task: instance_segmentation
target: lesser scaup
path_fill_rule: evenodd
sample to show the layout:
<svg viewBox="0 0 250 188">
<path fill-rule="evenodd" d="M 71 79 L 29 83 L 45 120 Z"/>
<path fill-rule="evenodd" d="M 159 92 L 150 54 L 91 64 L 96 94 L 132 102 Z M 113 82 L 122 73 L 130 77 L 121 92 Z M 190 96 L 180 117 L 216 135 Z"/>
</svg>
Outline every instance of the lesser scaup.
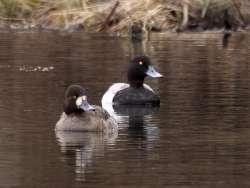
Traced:
<svg viewBox="0 0 250 188">
<path fill-rule="evenodd" d="M 130 62 L 127 74 L 128 84 L 124 83 L 116 83 L 111 86 L 102 97 L 102 105 L 106 110 L 111 111 L 110 106 L 115 105 L 151 105 L 156 106 L 160 104 L 160 98 L 154 92 L 150 86 L 144 84 L 144 80 L 146 76 L 155 78 L 162 77 L 160 73 L 156 71 L 148 57 L 144 55 L 139 55 L 141 56 L 137 56 Z"/>
<path fill-rule="evenodd" d="M 106 110 L 99 106 L 93 106 L 88 103 L 85 89 L 79 85 L 72 85 L 67 88 L 64 98 L 64 103 L 63 107 L 64 111 L 61 116 L 59 120 L 56 124 L 55 130 L 58 131 L 100 131 L 109 132 L 116 131 L 118 126 L 116 122 L 109 114 Z"/>
</svg>

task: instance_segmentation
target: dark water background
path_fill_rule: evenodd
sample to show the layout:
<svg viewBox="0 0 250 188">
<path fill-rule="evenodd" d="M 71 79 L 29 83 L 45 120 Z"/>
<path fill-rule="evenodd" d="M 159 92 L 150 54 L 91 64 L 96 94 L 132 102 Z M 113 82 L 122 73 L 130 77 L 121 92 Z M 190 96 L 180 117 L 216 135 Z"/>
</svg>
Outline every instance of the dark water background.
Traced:
<svg viewBox="0 0 250 188">
<path fill-rule="evenodd" d="M 95 34 L 52 32 L 1 32 L 0 43 L 0 187 L 59 187 L 63 188 L 76 187 L 120 187 L 124 188 L 143 187 L 182 187 L 250 187 L 250 181 L 250 76 L 249 69 L 250 53 L 250 35 L 246 33 L 234 33 L 230 39 L 227 48 L 223 48 L 222 34 L 214 32 L 188 34 L 156 34 L 151 36 L 151 42 L 145 43 L 145 48 L 158 70 L 166 77 L 159 79 L 146 81 L 161 96 L 161 105 L 160 109 L 147 110 L 127 116 L 127 112 L 121 111 L 118 135 L 103 135 L 92 133 L 86 133 L 78 135 L 69 135 L 69 140 L 65 139 L 63 143 L 56 136 L 53 129 L 61 113 L 63 94 L 66 87 L 72 83 L 81 83 L 88 91 L 90 104 L 99 104 L 103 93 L 113 82 L 126 81 L 126 69 L 132 50 L 127 38 Z"/>
</svg>

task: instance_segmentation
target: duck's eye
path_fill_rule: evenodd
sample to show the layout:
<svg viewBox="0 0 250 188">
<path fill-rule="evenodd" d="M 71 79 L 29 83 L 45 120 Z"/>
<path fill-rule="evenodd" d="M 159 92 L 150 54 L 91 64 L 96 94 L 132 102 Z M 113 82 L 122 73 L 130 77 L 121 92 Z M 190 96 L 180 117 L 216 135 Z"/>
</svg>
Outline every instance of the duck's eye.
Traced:
<svg viewBox="0 0 250 188">
<path fill-rule="evenodd" d="M 142 65 L 143 65 L 143 61 L 139 61 L 139 64 Z"/>
</svg>

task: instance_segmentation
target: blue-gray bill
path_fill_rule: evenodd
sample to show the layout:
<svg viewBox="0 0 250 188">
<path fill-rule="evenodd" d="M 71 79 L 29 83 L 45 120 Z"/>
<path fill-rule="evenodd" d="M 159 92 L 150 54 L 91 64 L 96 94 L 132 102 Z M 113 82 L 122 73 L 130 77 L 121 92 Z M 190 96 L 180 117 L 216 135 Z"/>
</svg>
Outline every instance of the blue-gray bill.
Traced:
<svg viewBox="0 0 250 188">
<path fill-rule="evenodd" d="M 148 70 L 146 72 L 147 75 L 154 78 L 163 77 L 163 75 L 156 71 L 154 67 L 153 66 L 149 66 Z"/>
<path fill-rule="evenodd" d="M 88 103 L 87 100 L 83 100 L 80 106 L 78 107 L 85 111 L 93 111 L 96 109 Z"/>
</svg>

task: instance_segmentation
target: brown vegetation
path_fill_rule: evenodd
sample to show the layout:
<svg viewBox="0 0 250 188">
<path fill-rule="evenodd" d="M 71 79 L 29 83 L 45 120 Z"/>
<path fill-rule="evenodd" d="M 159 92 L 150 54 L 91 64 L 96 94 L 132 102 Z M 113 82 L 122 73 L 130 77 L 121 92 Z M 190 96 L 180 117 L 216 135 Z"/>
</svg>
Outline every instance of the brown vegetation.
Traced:
<svg viewBox="0 0 250 188">
<path fill-rule="evenodd" d="M 110 32 L 127 32 L 129 27 L 134 23 L 138 22 L 142 23 L 143 27 L 148 29 L 157 31 L 176 30 L 202 30 L 218 28 L 223 28 L 226 22 L 236 29 L 240 27 L 245 26 L 250 22 L 250 15 L 249 11 L 250 5 L 250 0 L 142 0 L 119 0 L 118 4 L 116 0 L 105 0 L 100 1 L 96 0 L 13 0 L 0 0 L 0 26 L 3 28 L 42 28 L 51 29 L 82 30 L 96 32 L 106 30 Z"/>
</svg>

